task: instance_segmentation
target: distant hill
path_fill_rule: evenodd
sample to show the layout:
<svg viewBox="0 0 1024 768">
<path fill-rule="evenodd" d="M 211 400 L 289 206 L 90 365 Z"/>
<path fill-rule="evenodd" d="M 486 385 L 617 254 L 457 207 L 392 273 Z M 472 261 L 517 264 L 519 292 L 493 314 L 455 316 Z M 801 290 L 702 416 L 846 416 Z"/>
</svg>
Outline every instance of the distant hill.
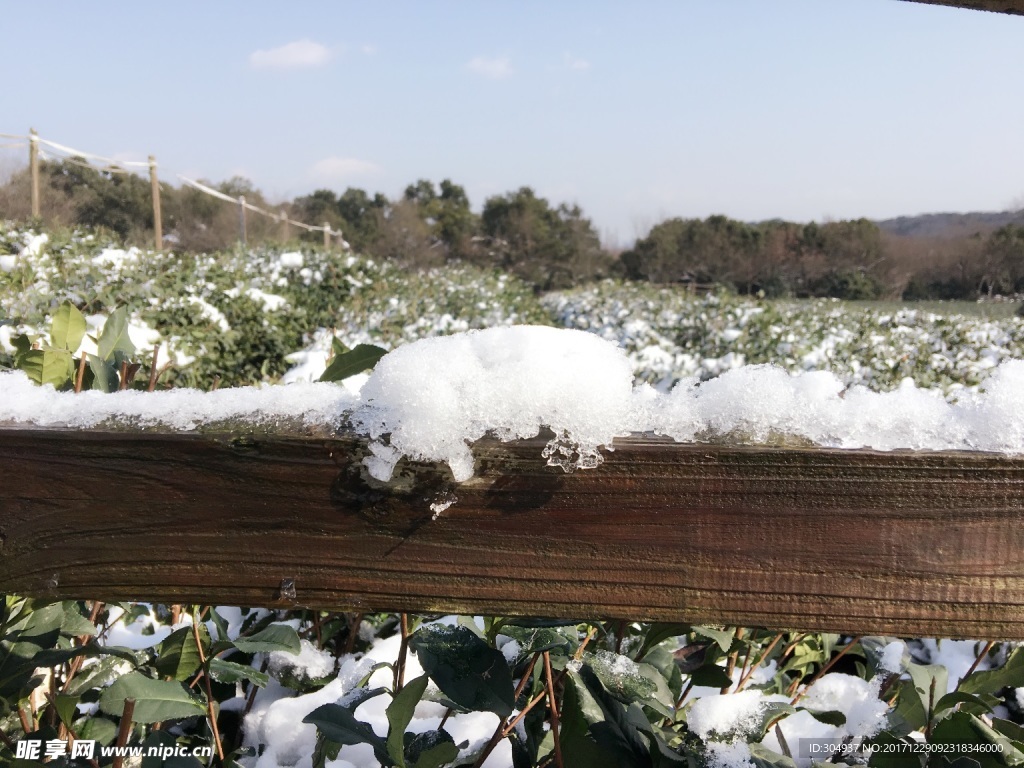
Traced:
<svg viewBox="0 0 1024 768">
<path fill-rule="evenodd" d="M 925 214 L 914 216 L 904 216 L 875 222 L 881 230 L 892 234 L 910 237 L 951 238 L 969 236 L 979 233 L 985 235 L 1009 223 L 1024 225 L 1024 209 L 1017 211 Z"/>
</svg>

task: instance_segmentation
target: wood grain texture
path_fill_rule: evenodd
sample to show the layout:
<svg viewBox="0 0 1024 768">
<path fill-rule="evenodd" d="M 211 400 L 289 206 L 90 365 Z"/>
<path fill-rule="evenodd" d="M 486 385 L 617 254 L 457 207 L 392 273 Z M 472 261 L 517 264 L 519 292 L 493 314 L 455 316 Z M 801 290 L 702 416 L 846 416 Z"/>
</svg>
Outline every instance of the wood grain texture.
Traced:
<svg viewBox="0 0 1024 768">
<path fill-rule="evenodd" d="M 601 468 L 568 474 L 542 463 L 542 440 L 476 445 L 477 477 L 456 485 L 445 467 L 406 463 L 388 487 L 367 478 L 361 467 L 366 445 L 356 438 L 202 436 L 3 429 L 0 434 L 0 591 L 47 597 L 435 612 L 674 621 L 912 636 L 1024 638 L 1024 459 L 968 453 L 904 453 L 683 445 L 638 437 L 620 440 Z M 458 501 L 435 516 L 429 505 L 457 497 Z"/>
</svg>

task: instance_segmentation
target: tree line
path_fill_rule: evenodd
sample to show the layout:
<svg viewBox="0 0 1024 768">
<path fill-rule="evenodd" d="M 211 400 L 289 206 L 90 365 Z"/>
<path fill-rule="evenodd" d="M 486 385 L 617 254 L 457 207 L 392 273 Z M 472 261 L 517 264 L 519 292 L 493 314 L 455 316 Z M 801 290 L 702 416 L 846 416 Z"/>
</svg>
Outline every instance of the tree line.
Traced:
<svg viewBox="0 0 1024 768">
<path fill-rule="evenodd" d="M 776 297 L 831 296 L 850 299 L 952 299 L 1024 292 L 1024 226 L 1008 224 L 991 232 L 948 238 L 889 234 L 867 219 L 804 223 L 777 220 L 749 223 L 718 215 L 702 219 L 671 218 L 654 226 L 628 250 L 615 252 L 603 247 L 592 222 L 576 204 L 553 204 L 527 187 L 486 198 L 480 212 L 473 211 L 464 187 L 451 181 L 417 180 L 395 198 L 351 187 L 340 193 L 323 188 L 280 205 L 271 205 L 249 180 L 239 177 L 212 186 L 225 194 L 313 225 L 331 224 L 356 251 L 413 266 L 435 266 L 456 260 L 498 267 L 533 284 L 540 291 L 565 288 L 609 276 L 662 284 L 721 285 L 740 293 Z M 141 177 L 88 167 L 78 162 L 47 161 L 42 164 L 42 208 L 47 224 L 92 226 L 107 229 L 127 242 L 149 242 L 153 225 L 149 182 Z M 239 238 L 239 209 L 189 186 L 163 186 L 161 196 L 168 246 L 185 251 L 208 251 L 231 247 Z M 0 218 L 28 219 L 29 181 L 27 170 L 15 174 L 0 189 Z M 251 214 L 245 225 L 249 242 L 296 239 L 319 241 L 321 234 L 286 229 L 274 219 Z"/>
<path fill-rule="evenodd" d="M 675 218 L 659 223 L 630 250 L 620 255 L 623 275 L 631 279 L 664 283 L 683 282 L 725 284 L 740 293 L 760 293 L 772 297 L 826 296 L 853 299 L 972 299 L 984 295 L 1024 293 L 1024 227 L 1010 223 L 993 231 L 951 238 L 902 236 L 883 232 L 874 222 L 864 219 L 802 224 L 779 220 L 749 224 L 720 216 L 712 216 L 703 220 Z"/>
</svg>

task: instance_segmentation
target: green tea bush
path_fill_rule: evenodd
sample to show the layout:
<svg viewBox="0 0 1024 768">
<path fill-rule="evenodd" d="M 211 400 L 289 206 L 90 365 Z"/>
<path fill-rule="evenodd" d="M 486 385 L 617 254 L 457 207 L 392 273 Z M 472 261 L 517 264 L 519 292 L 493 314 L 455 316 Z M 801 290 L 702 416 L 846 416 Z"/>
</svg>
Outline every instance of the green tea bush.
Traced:
<svg viewBox="0 0 1024 768">
<path fill-rule="evenodd" d="M 58 765 L 110 765 L 114 757 L 101 751 L 117 744 L 179 750 L 173 758 L 133 758 L 135 765 L 345 768 L 352 766 L 494 766 L 582 768 L 823 765 L 800 754 L 801 739 L 817 735 L 849 750 L 831 764 L 981 768 L 1024 764 L 1024 653 L 1016 644 L 865 637 L 714 626 L 488 617 L 446 617 L 24 599 L 8 594 L 0 618 L 0 763 L 13 766 Z M 536 299 L 530 287 L 504 274 L 464 265 L 413 272 L 358 256 L 312 249 L 243 249 L 193 256 L 125 249 L 98 232 L 40 233 L 0 226 L 0 363 L 60 388 L 95 388 L 144 387 L 157 372 L 160 386 L 214 387 L 278 381 L 290 367 L 289 356 L 326 339 L 335 359 L 326 378 L 337 379 L 373 363 L 382 350 L 421 337 L 508 323 L 551 323 L 590 330 L 625 346 L 641 378 L 666 387 L 687 376 L 706 378 L 743 363 L 772 362 L 792 370 L 831 369 L 849 382 L 890 389 L 905 377 L 949 392 L 978 385 L 997 361 L 1022 355 L 1023 319 L 828 302 L 775 302 L 611 282 Z M 76 741 L 96 743 L 92 758 L 71 758 Z"/>
</svg>

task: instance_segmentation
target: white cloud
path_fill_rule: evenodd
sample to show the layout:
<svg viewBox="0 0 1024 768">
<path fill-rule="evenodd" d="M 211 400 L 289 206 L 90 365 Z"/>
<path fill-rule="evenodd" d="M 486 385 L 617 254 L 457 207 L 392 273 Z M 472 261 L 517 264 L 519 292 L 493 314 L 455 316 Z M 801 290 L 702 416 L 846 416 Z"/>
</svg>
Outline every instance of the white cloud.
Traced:
<svg viewBox="0 0 1024 768">
<path fill-rule="evenodd" d="M 330 49 L 319 43 L 306 39 L 286 43 L 279 47 L 267 50 L 257 50 L 250 54 L 249 59 L 250 66 L 257 70 L 286 70 L 316 68 L 325 65 L 334 55 Z"/>
<path fill-rule="evenodd" d="M 331 156 L 319 161 L 313 165 L 310 171 L 310 176 L 320 182 L 343 182 L 358 177 L 363 177 L 378 173 L 381 169 L 373 163 L 355 158 Z"/>
<path fill-rule="evenodd" d="M 585 59 L 573 57 L 570 53 L 566 52 L 562 57 L 567 68 L 578 71 L 587 71 L 591 66 L 589 61 Z"/>
<path fill-rule="evenodd" d="M 479 56 L 474 58 L 467 64 L 467 68 L 476 73 L 492 79 L 500 79 L 509 77 L 513 74 L 513 70 L 510 60 L 506 57 L 488 58 Z"/>
<path fill-rule="evenodd" d="M 361 53 L 368 56 L 376 54 L 377 50 L 376 45 L 372 44 L 363 44 L 360 48 Z"/>
</svg>

